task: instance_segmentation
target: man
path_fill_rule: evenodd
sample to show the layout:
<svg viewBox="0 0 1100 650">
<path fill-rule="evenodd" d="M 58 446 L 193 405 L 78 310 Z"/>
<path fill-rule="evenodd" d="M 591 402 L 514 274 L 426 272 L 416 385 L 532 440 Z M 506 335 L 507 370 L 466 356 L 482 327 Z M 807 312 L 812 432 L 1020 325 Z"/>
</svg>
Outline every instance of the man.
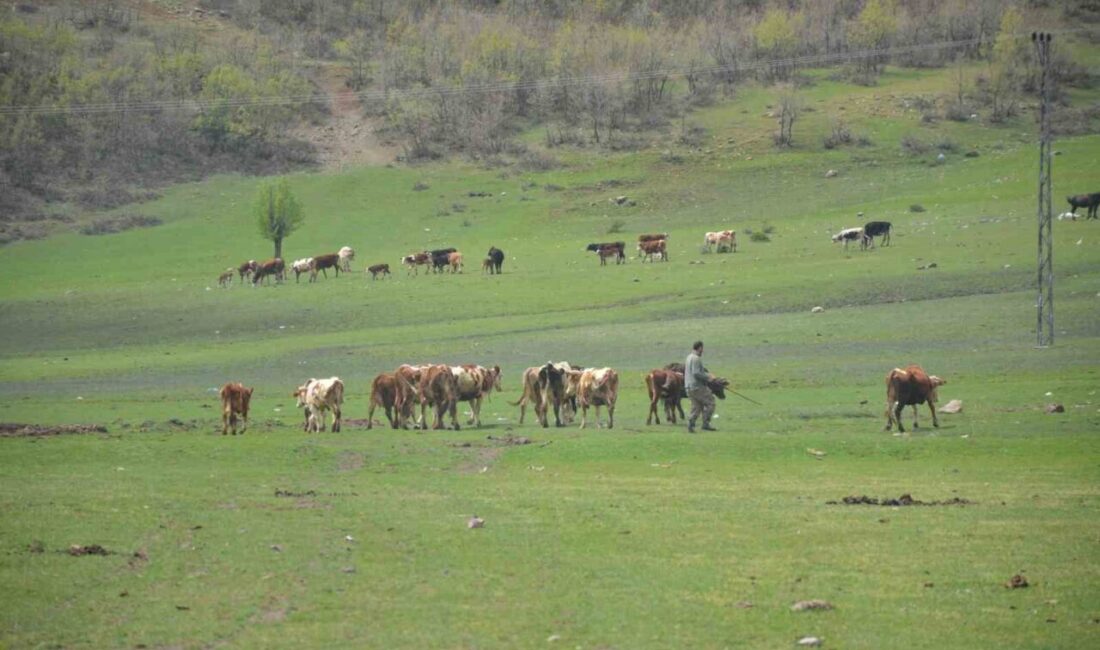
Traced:
<svg viewBox="0 0 1100 650">
<path fill-rule="evenodd" d="M 694 433 L 697 419 L 702 413 L 702 430 L 707 431 L 716 431 L 710 424 L 715 408 L 715 398 L 707 383 L 711 375 L 703 365 L 701 358 L 704 348 L 703 341 L 696 341 L 693 345 L 693 349 L 686 359 L 684 377 L 686 390 L 691 402 L 691 409 L 688 425 L 688 433 Z"/>
</svg>

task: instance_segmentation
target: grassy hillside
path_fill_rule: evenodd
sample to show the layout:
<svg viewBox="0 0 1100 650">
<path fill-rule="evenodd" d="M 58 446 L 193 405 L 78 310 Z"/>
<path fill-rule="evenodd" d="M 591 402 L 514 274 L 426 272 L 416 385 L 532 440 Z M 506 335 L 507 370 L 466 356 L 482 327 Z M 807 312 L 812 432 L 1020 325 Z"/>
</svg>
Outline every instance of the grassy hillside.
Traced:
<svg viewBox="0 0 1100 650">
<path fill-rule="evenodd" d="M 1100 639 L 1097 460 L 1100 248 L 1096 221 L 1055 223 L 1057 345 L 1040 351 L 1035 345 L 1035 131 L 1030 112 L 1007 125 L 923 121 L 911 98 L 947 92 L 950 72 L 888 70 L 877 88 L 854 88 L 816 74 L 790 151 L 771 145 L 773 91 L 750 90 L 692 116 L 706 134 L 696 147 L 669 143 L 633 155 L 560 154 L 562 166 L 540 173 L 454 164 L 359 169 L 289 178 L 308 220 L 283 246 L 288 259 L 354 246 L 356 273 L 309 284 L 218 289 L 216 277 L 225 267 L 271 255 L 248 216 L 258 180 L 230 175 L 175 189 L 139 209 L 164 225 L 101 237 L 66 235 L 0 248 L 0 421 L 105 424 L 107 435 L 0 439 L 1 645 L 70 647 L 784 647 L 813 634 L 830 647 L 1091 647 Z M 305 437 L 289 391 L 308 376 L 340 375 L 348 386 L 346 418 L 366 418 L 368 381 L 399 362 L 500 363 L 506 389 L 482 409 L 486 427 L 452 432 L 347 431 Z M 520 371 L 550 358 L 618 369 L 623 377 L 615 430 L 544 429 L 516 423 Z M 645 426 L 644 371 L 682 358 L 697 338 L 707 341 L 707 366 L 761 406 L 732 397 L 719 405 L 718 433 L 688 437 L 681 426 Z M 964 412 L 902 437 L 882 433 L 883 376 L 912 361 L 949 380 L 940 398 L 964 400 Z M 1054 197 L 1097 189 L 1099 136 L 1056 141 Z M 601 267 L 585 244 L 669 231 L 670 262 Z M 220 437 L 215 389 L 229 379 L 256 386 L 252 426 L 243 438 Z M 452 245 L 466 253 L 465 273 L 409 277 L 398 265 L 401 254 Z M 874 219 L 894 222 L 893 246 L 864 252 L 829 243 L 830 233 Z M 896 496 L 905 493 L 926 502 L 965 497 L 967 506 L 886 508 L 827 505 L 847 495 Z M 824 150 L 821 141 L 838 115 L 869 144 Z M 700 253 L 705 230 L 737 229 L 737 254 Z M 479 260 L 492 244 L 508 253 L 502 276 L 482 276 Z M 96 543 L 117 555 L 71 558 L 68 545 Z M 791 613 L 792 602 L 828 599 L 833 611 Z M 384 260 L 395 277 L 373 283 L 361 268 Z M 922 155 L 902 151 L 905 137 L 930 145 Z M 745 232 L 772 226 L 770 242 L 752 242 Z M 1033 583 L 1027 590 L 1002 587 L 1017 572 Z M 535 442 L 512 447 L 494 439 L 512 434 Z M 487 520 L 484 530 L 465 528 L 474 512 Z M 1052 402 L 1065 404 L 1064 415 L 1042 412 Z"/>
</svg>

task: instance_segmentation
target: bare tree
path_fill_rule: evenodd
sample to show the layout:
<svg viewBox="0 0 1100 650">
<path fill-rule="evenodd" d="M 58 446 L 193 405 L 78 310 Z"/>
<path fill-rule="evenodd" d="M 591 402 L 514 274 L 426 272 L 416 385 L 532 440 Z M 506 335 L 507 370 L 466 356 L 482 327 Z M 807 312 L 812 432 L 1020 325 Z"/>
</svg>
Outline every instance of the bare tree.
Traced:
<svg viewBox="0 0 1100 650">
<path fill-rule="evenodd" d="M 793 143 L 793 125 L 800 115 L 802 107 L 801 100 L 789 89 L 780 96 L 779 103 L 780 108 L 778 117 L 779 125 L 779 130 L 774 137 L 776 144 L 780 146 L 791 146 Z"/>
</svg>

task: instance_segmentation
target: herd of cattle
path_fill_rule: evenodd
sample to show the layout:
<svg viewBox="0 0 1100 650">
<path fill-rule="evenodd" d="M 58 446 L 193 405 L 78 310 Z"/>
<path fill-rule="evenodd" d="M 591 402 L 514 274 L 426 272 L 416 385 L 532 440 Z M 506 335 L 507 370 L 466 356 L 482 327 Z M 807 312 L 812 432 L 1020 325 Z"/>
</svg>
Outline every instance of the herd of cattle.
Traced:
<svg viewBox="0 0 1100 650">
<path fill-rule="evenodd" d="M 393 429 L 428 429 L 428 409 L 434 409 L 432 429 L 443 429 L 445 416 L 453 429 L 460 430 L 456 409 L 460 402 L 468 402 L 470 409 L 469 423 L 481 427 L 480 407 L 492 392 L 502 392 L 501 370 L 499 366 L 425 364 L 419 365 L 402 364 L 392 372 L 378 374 L 372 381 L 367 416 L 367 429 L 373 428 L 375 409 L 382 408 L 390 425 Z M 600 406 L 608 410 L 607 428 L 613 428 L 615 409 L 619 393 L 619 373 L 610 367 L 586 368 L 565 362 L 549 362 L 544 365 L 527 368 L 522 374 L 520 399 L 510 404 L 520 407 L 519 424 L 523 424 L 527 407 L 531 406 L 541 427 L 549 427 L 549 413 L 553 412 L 555 427 L 571 424 L 578 412 L 581 416 L 580 428 L 586 428 L 589 408 L 594 408 L 597 428 L 600 424 Z M 918 428 L 917 405 L 927 403 L 935 426 L 939 426 L 936 414 L 937 388 L 947 382 L 914 365 L 895 369 L 887 375 L 886 431 L 896 423 L 900 432 L 905 432 L 900 417 L 905 405 L 913 406 L 914 428 Z M 333 415 L 332 432 L 340 432 L 345 388 L 339 377 L 310 379 L 290 393 L 304 413 L 304 431 L 323 432 L 327 427 L 328 411 Z M 683 364 L 674 363 L 647 373 L 644 379 L 650 401 L 646 424 L 661 424 L 657 406 L 662 404 L 666 420 L 673 424 L 685 418 L 681 401 L 686 397 Z M 223 433 L 237 434 L 238 416 L 243 419 L 242 433 L 246 430 L 253 388 L 235 382 L 225 384 L 220 391 Z M 724 399 L 730 380 L 711 376 L 708 381 L 709 388 L 720 399 Z"/>
</svg>

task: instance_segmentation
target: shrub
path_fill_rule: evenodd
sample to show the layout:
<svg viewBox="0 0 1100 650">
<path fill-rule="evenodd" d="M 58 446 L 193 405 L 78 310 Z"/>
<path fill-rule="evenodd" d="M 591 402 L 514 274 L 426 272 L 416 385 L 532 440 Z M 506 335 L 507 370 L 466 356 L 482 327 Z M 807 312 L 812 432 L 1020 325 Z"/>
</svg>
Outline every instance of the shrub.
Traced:
<svg viewBox="0 0 1100 650">
<path fill-rule="evenodd" d="M 944 112 L 944 117 L 950 120 L 960 122 L 965 122 L 969 120 L 972 112 L 966 105 L 958 102 L 955 102 L 948 105 Z"/>
<path fill-rule="evenodd" d="M 925 212 L 925 208 L 920 204 L 912 204 L 909 208 L 909 212 L 918 213 Z"/>
<path fill-rule="evenodd" d="M 764 232 L 759 231 L 753 232 L 750 236 L 750 240 L 754 242 L 770 242 L 771 240 L 770 236 Z"/>
<path fill-rule="evenodd" d="M 519 158 L 519 165 L 524 169 L 534 171 L 547 171 L 557 168 L 560 164 L 558 160 L 548 154 L 536 151 L 527 151 Z"/>
<path fill-rule="evenodd" d="M 925 153 L 929 150 L 929 146 L 914 135 L 908 134 L 901 138 L 900 145 L 903 152 L 910 155 L 920 155 Z"/>
<path fill-rule="evenodd" d="M 81 227 L 79 231 L 85 235 L 101 235 L 117 233 L 134 228 L 155 226 L 163 223 L 158 218 L 141 215 L 122 215 L 122 216 L 99 219 Z"/>
<path fill-rule="evenodd" d="M 614 234 L 622 232 L 625 226 L 625 222 L 621 220 L 614 220 L 610 225 L 607 231 L 607 234 Z"/>
<path fill-rule="evenodd" d="M 417 181 L 413 187 L 413 191 L 423 191 L 429 189 L 429 185 L 421 181 Z"/>
<path fill-rule="evenodd" d="M 466 204 L 456 203 L 452 203 L 451 208 L 454 212 L 459 213 L 465 212 L 466 208 Z"/>
</svg>

